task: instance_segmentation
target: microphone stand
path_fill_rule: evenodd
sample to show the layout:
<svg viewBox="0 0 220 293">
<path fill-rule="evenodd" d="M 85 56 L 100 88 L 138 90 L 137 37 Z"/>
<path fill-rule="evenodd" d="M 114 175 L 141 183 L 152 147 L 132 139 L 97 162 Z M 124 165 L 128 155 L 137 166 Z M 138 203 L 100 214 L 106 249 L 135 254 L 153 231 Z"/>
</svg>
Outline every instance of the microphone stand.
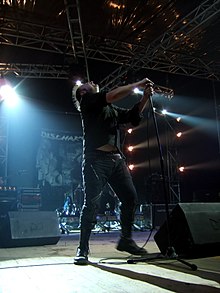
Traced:
<svg viewBox="0 0 220 293">
<path fill-rule="evenodd" d="M 167 246 L 166 256 L 172 259 L 175 259 L 184 264 L 188 266 L 193 270 L 197 270 L 197 266 L 195 264 L 191 264 L 179 258 L 175 251 L 175 248 L 172 246 L 170 234 L 169 215 L 168 199 L 167 192 L 165 176 L 164 161 L 163 154 L 159 137 L 159 133 L 154 109 L 153 106 L 152 97 L 151 95 L 149 99 L 150 103 L 150 107 L 152 112 L 153 121 L 156 133 L 156 137 L 159 151 L 160 162 L 162 178 L 163 187 L 165 204 L 166 217 L 167 221 L 166 222 L 167 226 L 167 230 L 168 248 Z M 150 259 L 148 258 L 139 258 L 137 259 L 129 259 L 128 258 L 127 263 L 131 264 L 139 262 L 144 262 Z"/>
</svg>

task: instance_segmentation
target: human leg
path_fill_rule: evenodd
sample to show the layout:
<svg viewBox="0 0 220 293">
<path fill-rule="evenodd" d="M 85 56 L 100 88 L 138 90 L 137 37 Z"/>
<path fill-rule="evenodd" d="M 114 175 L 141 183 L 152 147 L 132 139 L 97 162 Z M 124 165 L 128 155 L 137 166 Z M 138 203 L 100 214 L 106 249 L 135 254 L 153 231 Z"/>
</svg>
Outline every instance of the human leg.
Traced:
<svg viewBox="0 0 220 293">
<path fill-rule="evenodd" d="M 91 231 L 94 227 L 96 223 L 96 218 L 100 205 L 101 194 L 103 187 L 106 183 L 105 168 L 105 164 L 98 160 L 93 161 L 88 159 L 83 166 L 84 193 L 84 204 L 81 212 L 80 221 L 80 238 L 76 256 L 74 259 L 75 264 L 83 265 L 88 263 L 89 244 L 90 234 L 91 236 Z"/>
<path fill-rule="evenodd" d="M 88 263 L 89 245 L 89 239 L 91 234 L 91 230 L 89 229 L 81 229 L 80 232 L 80 237 L 79 246 L 78 246 L 76 255 L 74 259 L 74 264 L 79 265 L 85 265 Z"/>
<path fill-rule="evenodd" d="M 138 255 L 144 255 L 148 252 L 142 248 L 137 246 L 137 245 L 132 238 L 132 230 L 134 219 L 135 212 L 137 204 L 137 195 L 135 187 L 133 183 L 131 175 L 125 162 L 122 160 L 117 164 L 114 172 L 110 179 L 110 183 L 112 187 L 116 193 L 121 203 L 120 210 L 121 232 L 121 236 L 116 248 L 120 251 L 125 251 L 131 254 Z"/>
</svg>

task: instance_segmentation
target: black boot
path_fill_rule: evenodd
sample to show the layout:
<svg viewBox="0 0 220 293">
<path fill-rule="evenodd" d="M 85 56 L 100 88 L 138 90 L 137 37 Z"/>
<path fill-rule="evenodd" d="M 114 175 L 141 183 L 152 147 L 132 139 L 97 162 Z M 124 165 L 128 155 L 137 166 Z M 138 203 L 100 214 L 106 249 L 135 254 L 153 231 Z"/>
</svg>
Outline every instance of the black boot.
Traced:
<svg viewBox="0 0 220 293">
<path fill-rule="evenodd" d="M 79 246 L 77 249 L 76 257 L 74 259 L 74 264 L 79 265 L 87 265 L 88 263 L 89 245 L 89 240 L 91 232 L 91 230 L 87 229 L 82 229 L 80 235 L 80 241 Z"/>
<path fill-rule="evenodd" d="M 121 237 L 116 247 L 117 250 L 127 252 L 133 255 L 140 255 L 142 256 L 147 254 L 147 251 L 143 248 L 138 246 L 132 238 L 132 225 L 130 224 L 128 225 L 122 225 L 121 236 Z"/>
<path fill-rule="evenodd" d="M 133 239 L 129 238 L 127 238 L 121 237 L 116 247 L 117 250 L 127 252 L 133 255 L 138 255 L 142 256 L 147 254 L 147 251 L 143 248 L 138 246 Z"/>
</svg>

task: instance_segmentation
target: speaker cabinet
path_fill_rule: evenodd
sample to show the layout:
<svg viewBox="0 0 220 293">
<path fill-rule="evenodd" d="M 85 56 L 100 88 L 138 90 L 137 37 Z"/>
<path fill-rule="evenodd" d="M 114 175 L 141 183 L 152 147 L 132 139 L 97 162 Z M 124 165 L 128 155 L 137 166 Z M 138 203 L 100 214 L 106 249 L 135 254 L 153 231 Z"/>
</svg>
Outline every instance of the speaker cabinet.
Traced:
<svg viewBox="0 0 220 293">
<path fill-rule="evenodd" d="M 202 257 L 220 255 L 220 203 L 178 203 L 170 213 L 168 221 L 166 220 L 159 229 L 154 236 L 155 241 L 161 252 L 164 256 L 166 254 L 169 247 L 173 247 L 178 255 L 194 257 Z"/>
<path fill-rule="evenodd" d="M 56 212 L 48 211 L 28 211 L 16 212 L 10 211 L 7 215 L 1 216 L 0 233 L 0 247 L 10 247 L 33 246 L 52 244 L 56 244 L 60 238 L 60 233 L 58 219 Z"/>
<path fill-rule="evenodd" d="M 166 208 L 165 204 L 153 204 L 152 207 L 152 217 L 153 227 L 157 229 L 163 224 L 166 219 Z M 171 212 L 175 206 L 175 204 L 168 204 L 168 210 L 170 214 Z"/>
</svg>

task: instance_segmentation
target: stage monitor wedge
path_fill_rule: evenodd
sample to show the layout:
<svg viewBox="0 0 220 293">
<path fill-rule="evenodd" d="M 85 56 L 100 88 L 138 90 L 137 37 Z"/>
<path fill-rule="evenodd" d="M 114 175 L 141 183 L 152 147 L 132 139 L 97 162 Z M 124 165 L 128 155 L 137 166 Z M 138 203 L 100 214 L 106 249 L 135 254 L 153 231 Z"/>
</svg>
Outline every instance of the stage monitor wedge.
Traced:
<svg viewBox="0 0 220 293">
<path fill-rule="evenodd" d="M 11 211 L 6 215 L 1 217 L 0 232 L 0 247 L 11 247 L 34 246 L 55 244 L 59 241 L 61 233 L 60 232 L 57 214 L 55 211 Z"/>
<path fill-rule="evenodd" d="M 169 247 L 173 247 L 178 256 L 201 257 L 215 256 L 220 255 L 220 203 L 179 203 L 174 207 L 169 216 L 169 220 L 164 222 L 154 236 L 155 241 L 160 250 L 163 255 L 166 255 Z"/>
</svg>

